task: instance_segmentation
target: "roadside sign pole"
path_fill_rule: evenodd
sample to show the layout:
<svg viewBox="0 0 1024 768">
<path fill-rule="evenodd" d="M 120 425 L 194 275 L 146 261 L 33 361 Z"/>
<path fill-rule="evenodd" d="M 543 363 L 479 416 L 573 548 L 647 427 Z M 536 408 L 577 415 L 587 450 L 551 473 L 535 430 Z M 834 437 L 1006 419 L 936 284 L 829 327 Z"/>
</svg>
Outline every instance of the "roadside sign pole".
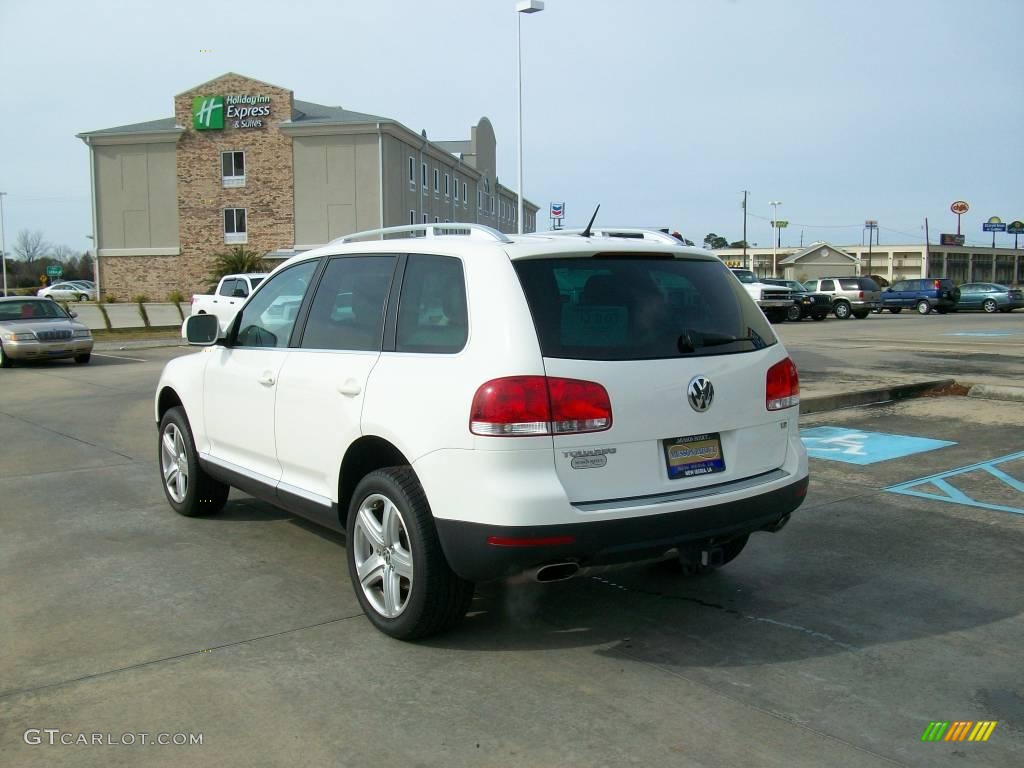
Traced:
<svg viewBox="0 0 1024 768">
<path fill-rule="evenodd" d="M 0 192 L 0 254 L 2 254 L 3 288 L 3 295 L 7 297 L 8 293 L 6 261 L 5 236 L 5 231 L 3 209 L 3 197 L 8 193 L 4 192 Z"/>
</svg>

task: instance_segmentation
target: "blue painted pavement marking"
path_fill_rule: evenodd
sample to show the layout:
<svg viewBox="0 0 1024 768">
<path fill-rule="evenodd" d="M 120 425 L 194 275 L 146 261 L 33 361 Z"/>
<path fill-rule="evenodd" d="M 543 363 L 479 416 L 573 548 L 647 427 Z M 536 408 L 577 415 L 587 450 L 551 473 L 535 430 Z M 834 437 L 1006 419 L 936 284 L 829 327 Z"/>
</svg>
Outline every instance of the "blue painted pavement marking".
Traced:
<svg viewBox="0 0 1024 768">
<path fill-rule="evenodd" d="M 801 429 L 801 438 L 810 457 L 844 462 L 859 465 L 866 465 L 954 445 L 955 442 L 826 426 Z"/>
<path fill-rule="evenodd" d="M 1024 515 L 1024 506 L 999 505 L 979 501 L 973 498 L 966 492 L 953 486 L 947 479 L 975 471 L 984 471 L 1020 494 L 1020 503 L 1024 505 L 1024 482 L 1004 472 L 997 465 L 1024 458 L 1024 451 L 899 484 L 883 489 L 889 492 L 932 500 L 935 500 Z M 920 490 L 924 485 L 931 485 L 942 493 L 937 493 Z"/>
<path fill-rule="evenodd" d="M 1020 332 L 1014 331 L 979 331 L 977 332 L 954 332 L 943 334 L 947 336 L 970 337 L 1002 337 L 1014 335 Z"/>
</svg>

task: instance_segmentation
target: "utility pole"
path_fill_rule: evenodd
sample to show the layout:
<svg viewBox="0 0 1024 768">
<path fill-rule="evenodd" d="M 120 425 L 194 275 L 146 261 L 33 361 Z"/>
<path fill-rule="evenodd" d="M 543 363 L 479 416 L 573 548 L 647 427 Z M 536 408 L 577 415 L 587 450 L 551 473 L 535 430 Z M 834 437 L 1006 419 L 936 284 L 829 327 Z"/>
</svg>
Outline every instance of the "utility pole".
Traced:
<svg viewBox="0 0 1024 768">
<path fill-rule="evenodd" d="M 3 294 L 6 298 L 8 291 L 6 261 L 5 234 L 5 229 L 3 211 L 3 197 L 8 193 L 4 192 L 0 192 L 0 254 L 2 254 L 3 288 Z"/>
<path fill-rule="evenodd" d="M 930 270 L 930 251 L 929 247 L 930 243 L 929 236 L 929 224 L 928 219 L 926 216 L 924 220 L 925 236 L 925 240 L 923 277 L 928 277 Z"/>
<path fill-rule="evenodd" d="M 743 233 L 742 237 L 743 247 L 743 262 L 745 267 L 749 269 L 752 266 L 748 263 L 747 254 L 747 198 L 749 193 L 747 190 L 743 190 L 743 201 L 742 205 L 743 211 Z"/>
</svg>

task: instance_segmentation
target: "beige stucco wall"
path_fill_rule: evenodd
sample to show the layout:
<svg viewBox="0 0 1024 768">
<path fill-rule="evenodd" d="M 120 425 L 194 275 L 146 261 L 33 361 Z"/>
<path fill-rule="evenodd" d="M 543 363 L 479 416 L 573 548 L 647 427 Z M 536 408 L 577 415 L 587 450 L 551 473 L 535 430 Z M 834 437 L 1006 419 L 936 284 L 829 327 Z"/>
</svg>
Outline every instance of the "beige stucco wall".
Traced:
<svg viewBox="0 0 1024 768">
<path fill-rule="evenodd" d="M 385 135 L 383 144 L 385 177 L 384 190 L 385 226 L 396 226 L 409 224 L 409 211 L 416 211 L 416 223 L 421 223 L 423 213 L 427 214 L 429 223 L 436 217 L 441 221 L 476 222 L 476 175 L 472 169 L 455 156 L 419 141 L 414 142 L 406 141 L 392 135 Z M 427 165 L 428 182 L 425 189 L 421 183 L 421 165 L 424 161 Z M 414 160 L 414 180 L 410 183 L 408 166 L 410 156 Z M 439 190 L 435 193 L 433 185 L 434 168 L 439 171 Z M 449 192 L 445 196 L 444 185 L 445 173 L 449 178 Z M 458 200 L 455 199 L 454 186 L 457 179 L 459 186 Z M 463 184 L 467 187 L 464 195 Z"/>
<path fill-rule="evenodd" d="M 324 244 L 337 237 L 354 232 L 381 227 L 378 135 L 373 134 L 297 136 L 293 138 L 295 181 L 295 243 L 301 247 Z"/>
<path fill-rule="evenodd" d="M 178 219 L 175 162 L 176 143 L 170 141 L 158 143 L 140 143 L 94 146 L 97 221 L 100 246 L 107 249 L 174 247 L 178 246 Z"/>
</svg>

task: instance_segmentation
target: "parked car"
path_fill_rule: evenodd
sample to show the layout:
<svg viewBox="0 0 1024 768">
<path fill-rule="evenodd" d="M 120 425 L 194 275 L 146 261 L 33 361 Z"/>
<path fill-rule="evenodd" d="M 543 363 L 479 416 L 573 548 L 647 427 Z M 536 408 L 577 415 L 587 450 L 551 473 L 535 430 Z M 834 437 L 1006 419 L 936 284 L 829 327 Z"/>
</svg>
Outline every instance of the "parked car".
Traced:
<svg viewBox="0 0 1024 768">
<path fill-rule="evenodd" d="M 882 292 L 882 307 L 897 315 L 905 308 L 914 308 L 919 314 L 926 315 L 935 309 L 940 315 L 957 308 L 962 289 L 957 288 L 951 279 L 943 278 L 924 278 L 897 281 Z"/>
<path fill-rule="evenodd" d="M 476 224 L 406 226 L 352 235 L 287 260 L 262 281 L 224 331 L 212 315 L 190 315 L 183 324 L 190 343 L 206 347 L 203 353 L 177 357 L 164 368 L 154 399 L 161 484 L 171 508 L 186 516 L 214 514 L 224 506 L 231 486 L 345 533 L 349 574 L 357 598 L 372 623 L 385 634 L 409 640 L 457 623 L 470 604 L 475 584 L 525 572 L 538 581 L 562 580 L 589 569 L 671 556 L 697 568 L 718 568 L 738 555 L 754 531 L 779 531 L 806 495 L 809 466 L 798 428 L 799 380 L 795 365 L 765 317 L 720 259 L 701 249 L 639 239 L 611 242 L 605 237 L 509 236 Z M 298 311 L 269 311 L 298 299 Z"/>
<path fill-rule="evenodd" d="M 90 300 L 95 301 L 96 297 L 96 293 L 95 288 L 89 288 L 85 286 L 69 282 L 61 282 L 45 288 L 39 289 L 36 294 L 37 296 L 61 301 L 86 301 Z"/>
<path fill-rule="evenodd" d="M 794 303 L 789 290 L 772 284 L 766 280 L 759 280 L 753 271 L 748 269 L 732 268 L 731 270 L 743 286 L 746 291 L 762 310 L 771 323 L 782 322 L 787 319 L 787 314 Z"/>
<path fill-rule="evenodd" d="M 770 278 L 764 278 L 762 282 L 787 288 L 793 297 L 793 304 L 787 311 L 787 319 L 791 321 L 797 321 L 809 316 L 817 321 L 824 320 L 832 311 L 832 298 L 827 294 L 810 292 L 799 281 Z"/>
<path fill-rule="evenodd" d="M 212 314 L 218 317 L 222 328 L 227 328 L 238 310 L 252 292 L 267 275 L 263 273 L 253 273 L 249 274 L 233 274 L 222 277 L 215 289 L 208 294 L 196 294 L 191 297 L 191 314 Z"/>
<path fill-rule="evenodd" d="M 1015 309 L 1024 307 L 1024 292 L 1019 289 L 996 283 L 966 283 L 959 286 L 960 294 L 956 309 L 981 309 L 988 313 L 1001 312 L 1011 312 Z"/>
<path fill-rule="evenodd" d="M 881 307 L 881 292 L 878 285 L 869 277 L 843 277 L 829 277 L 806 281 L 804 285 L 808 291 L 830 295 L 833 303 L 833 314 L 840 319 L 848 319 L 852 317 L 860 319 L 866 318 L 874 310 Z"/>
<path fill-rule="evenodd" d="M 0 297 L 0 368 L 11 368 L 15 361 L 24 360 L 73 358 L 76 363 L 83 364 L 90 362 L 93 341 L 91 331 L 83 324 L 74 319 L 75 315 L 64 310 L 62 306 L 50 299 L 27 297 Z"/>
</svg>

